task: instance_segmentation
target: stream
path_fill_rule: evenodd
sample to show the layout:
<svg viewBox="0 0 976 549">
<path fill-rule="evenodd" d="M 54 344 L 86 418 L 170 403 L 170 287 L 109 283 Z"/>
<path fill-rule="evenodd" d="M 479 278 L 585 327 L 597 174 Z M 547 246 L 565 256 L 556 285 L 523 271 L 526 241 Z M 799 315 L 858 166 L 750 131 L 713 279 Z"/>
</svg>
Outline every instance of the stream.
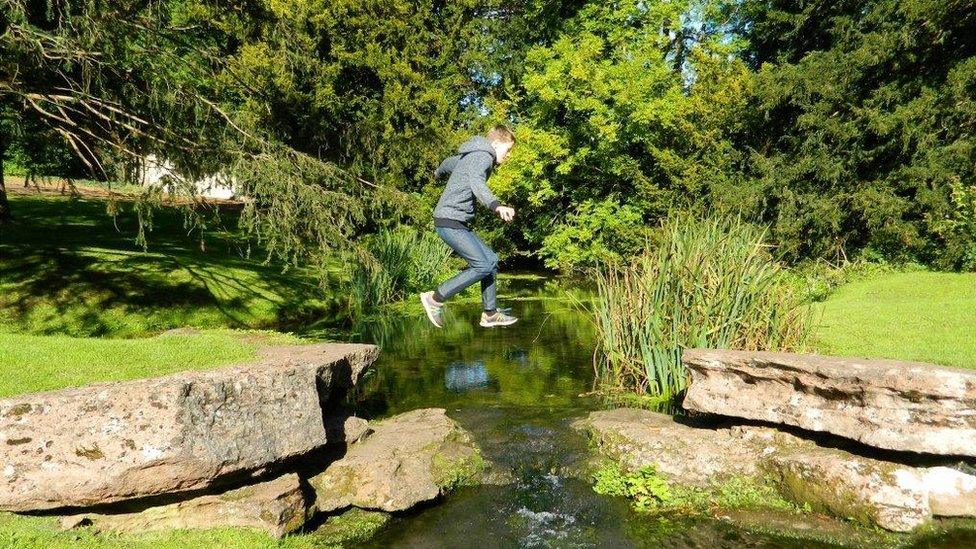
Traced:
<svg viewBox="0 0 976 549">
<path fill-rule="evenodd" d="M 585 464 L 591 456 L 585 437 L 571 428 L 570 423 L 602 405 L 598 398 L 584 395 L 593 388 L 593 326 L 566 295 L 586 296 L 582 290 L 568 290 L 541 279 L 529 278 L 503 282 L 502 306 L 510 306 L 520 322 L 508 328 L 483 329 L 478 326 L 479 303 L 470 300 L 449 305 L 445 329 L 433 328 L 423 316 L 384 319 L 367 326 L 353 339 L 380 345 L 383 352 L 353 398 L 358 416 L 376 419 L 419 408 L 442 407 L 471 434 L 489 460 L 510 477 L 497 485 L 463 488 L 422 509 L 396 515 L 365 547 L 620 547 L 715 548 L 764 547 L 789 548 L 834 547 L 838 545 L 778 533 L 762 524 L 791 520 L 757 515 L 746 528 L 736 521 L 707 518 L 656 517 L 634 511 L 626 500 L 596 494 L 586 479 Z M 976 546 L 976 534 L 958 530 L 916 543 L 913 547 L 949 547 Z"/>
</svg>

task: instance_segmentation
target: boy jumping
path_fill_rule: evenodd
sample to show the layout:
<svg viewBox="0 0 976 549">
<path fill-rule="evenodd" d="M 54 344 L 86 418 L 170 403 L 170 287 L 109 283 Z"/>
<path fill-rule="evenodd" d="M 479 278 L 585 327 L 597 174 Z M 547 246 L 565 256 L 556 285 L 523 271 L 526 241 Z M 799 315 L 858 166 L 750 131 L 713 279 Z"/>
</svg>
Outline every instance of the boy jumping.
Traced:
<svg viewBox="0 0 976 549">
<path fill-rule="evenodd" d="M 506 222 L 510 222 L 515 216 L 515 209 L 501 204 L 487 186 L 485 181 L 495 165 L 504 162 L 515 143 L 514 134 L 505 126 L 495 126 L 486 137 L 475 136 L 459 147 L 458 154 L 445 159 L 435 171 L 435 178 L 450 177 L 433 213 L 436 232 L 455 252 L 467 261 L 468 267 L 452 278 L 444 282 L 434 291 L 422 293 L 420 298 L 429 319 L 437 327 L 443 327 L 443 308 L 445 301 L 476 282 L 481 281 L 483 309 L 480 322 L 481 327 L 508 326 L 518 320 L 498 310 L 496 303 L 496 281 L 498 257 L 468 226 L 474 217 L 474 198 Z"/>
</svg>

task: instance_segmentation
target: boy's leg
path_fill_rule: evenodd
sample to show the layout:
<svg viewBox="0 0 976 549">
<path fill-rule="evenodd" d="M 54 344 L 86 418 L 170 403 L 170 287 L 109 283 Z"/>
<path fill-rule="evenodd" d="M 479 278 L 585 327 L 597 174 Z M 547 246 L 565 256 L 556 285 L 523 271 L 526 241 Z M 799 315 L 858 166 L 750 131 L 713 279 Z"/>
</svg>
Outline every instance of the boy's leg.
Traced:
<svg viewBox="0 0 976 549">
<path fill-rule="evenodd" d="M 481 284 L 483 307 L 484 311 L 491 313 L 497 310 L 497 290 L 496 279 L 498 271 L 498 257 L 492 249 L 487 245 L 476 234 L 472 233 L 482 250 L 482 252 L 494 267 L 490 274 L 481 279 Z"/>
<path fill-rule="evenodd" d="M 469 267 L 450 279 L 442 283 L 435 292 L 434 299 L 441 302 L 459 293 L 469 286 L 494 273 L 497 267 L 497 258 L 494 254 L 486 255 L 484 246 L 472 231 L 461 229 L 439 227 L 435 229 L 439 236 L 459 255 L 467 261 Z"/>
<path fill-rule="evenodd" d="M 497 278 L 498 270 L 497 268 L 498 258 L 494 251 L 475 235 L 476 239 L 482 247 L 482 251 L 495 267 L 490 275 L 484 277 L 481 281 L 483 307 L 484 311 L 481 317 L 480 326 L 485 327 L 508 326 L 515 323 L 518 319 L 504 312 L 498 310 L 496 302 L 497 294 Z"/>
</svg>

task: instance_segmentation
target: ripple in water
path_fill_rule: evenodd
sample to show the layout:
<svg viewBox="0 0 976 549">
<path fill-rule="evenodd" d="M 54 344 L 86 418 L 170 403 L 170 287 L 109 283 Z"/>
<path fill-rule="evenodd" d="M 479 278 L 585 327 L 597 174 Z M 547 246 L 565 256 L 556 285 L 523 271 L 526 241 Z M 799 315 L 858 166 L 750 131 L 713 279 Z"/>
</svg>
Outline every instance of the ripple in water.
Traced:
<svg viewBox="0 0 976 549">
<path fill-rule="evenodd" d="M 522 540 L 525 547 L 543 547 L 548 546 L 553 542 L 564 540 L 570 537 L 574 525 L 576 521 L 575 517 L 567 514 L 544 511 L 535 512 L 523 507 L 517 510 L 517 514 L 526 521 L 526 534 Z"/>
</svg>

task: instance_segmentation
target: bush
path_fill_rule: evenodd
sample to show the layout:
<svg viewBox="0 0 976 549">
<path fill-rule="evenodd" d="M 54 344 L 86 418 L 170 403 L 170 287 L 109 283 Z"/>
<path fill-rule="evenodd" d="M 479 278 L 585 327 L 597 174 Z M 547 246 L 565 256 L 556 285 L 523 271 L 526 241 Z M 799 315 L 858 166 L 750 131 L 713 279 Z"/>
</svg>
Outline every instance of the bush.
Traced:
<svg viewBox="0 0 976 549">
<path fill-rule="evenodd" d="M 595 202 L 588 200 L 579 205 L 576 213 L 568 216 L 566 221 L 558 225 L 544 239 L 539 254 L 544 258 L 546 267 L 566 272 L 572 272 L 594 267 L 601 261 L 616 260 L 634 255 L 639 252 L 646 237 L 641 213 L 637 208 L 626 205 L 621 206 L 612 201 Z"/>
<path fill-rule="evenodd" d="M 659 474 L 654 466 L 647 466 L 633 472 L 625 473 L 615 464 L 609 463 L 594 473 L 594 491 L 599 494 L 625 497 L 632 500 L 635 509 L 643 511 L 649 510 L 669 502 L 672 497 L 668 482 Z"/>
<path fill-rule="evenodd" d="M 358 249 L 352 263 L 350 309 L 360 313 L 403 300 L 412 293 L 429 289 L 442 277 L 452 272 L 454 264 L 451 258 L 451 249 L 433 233 L 422 233 L 410 228 L 402 227 L 394 230 L 384 231 L 366 238 Z"/>
<path fill-rule="evenodd" d="M 764 232 L 740 221 L 720 218 L 702 219 L 687 214 L 673 215 L 663 226 L 661 243 L 638 256 L 629 264 L 606 264 L 597 273 L 598 294 L 593 309 L 598 335 L 597 384 L 606 392 L 628 392 L 674 397 L 685 388 L 687 375 L 681 361 L 681 350 L 688 347 L 729 348 L 752 350 L 794 350 L 802 348 L 809 331 L 809 309 L 805 307 L 802 295 L 787 278 L 785 269 L 772 258 L 764 241 Z"/>
</svg>

